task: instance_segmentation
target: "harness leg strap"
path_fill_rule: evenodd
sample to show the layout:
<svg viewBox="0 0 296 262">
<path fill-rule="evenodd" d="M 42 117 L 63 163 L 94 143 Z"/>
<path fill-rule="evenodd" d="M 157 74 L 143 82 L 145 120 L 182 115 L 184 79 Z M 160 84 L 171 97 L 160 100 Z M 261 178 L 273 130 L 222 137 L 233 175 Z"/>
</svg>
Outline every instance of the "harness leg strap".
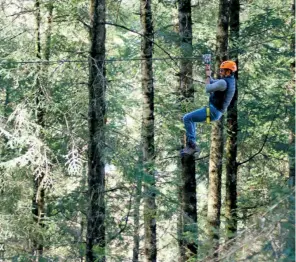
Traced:
<svg viewBox="0 0 296 262">
<path fill-rule="evenodd" d="M 208 123 L 209 125 L 210 121 L 210 108 L 208 105 L 206 108 L 206 123 Z"/>
</svg>

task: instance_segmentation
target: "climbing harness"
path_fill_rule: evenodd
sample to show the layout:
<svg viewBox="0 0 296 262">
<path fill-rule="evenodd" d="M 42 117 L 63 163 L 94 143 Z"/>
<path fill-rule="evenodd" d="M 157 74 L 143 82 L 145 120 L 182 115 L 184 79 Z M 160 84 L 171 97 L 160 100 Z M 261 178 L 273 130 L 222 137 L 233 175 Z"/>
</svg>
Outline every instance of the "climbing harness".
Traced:
<svg viewBox="0 0 296 262">
<path fill-rule="evenodd" d="M 204 65 L 205 63 L 206 70 L 209 69 L 210 69 L 211 61 L 211 54 L 205 54 L 201 57 L 203 57 Z M 206 106 L 206 123 L 209 124 L 210 124 L 210 105 Z"/>
<path fill-rule="evenodd" d="M 210 106 L 206 106 L 206 123 L 209 124 L 210 122 Z"/>
</svg>

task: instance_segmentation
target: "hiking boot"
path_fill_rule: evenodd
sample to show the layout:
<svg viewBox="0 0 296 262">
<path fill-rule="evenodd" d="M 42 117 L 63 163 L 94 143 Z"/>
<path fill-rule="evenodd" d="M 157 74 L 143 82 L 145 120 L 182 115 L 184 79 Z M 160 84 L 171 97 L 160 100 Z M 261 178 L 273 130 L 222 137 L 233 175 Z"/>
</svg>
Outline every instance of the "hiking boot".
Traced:
<svg viewBox="0 0 296 262">
<path fill-rule="evenodd" d="M 187 154 L 188 155 L 192 155 L 196 153 L 200 153 L 200 148 L 193 142 L 189 142 L 186 147 L 182 150 L 181 151 L 181 155 Z"/>
</svg>

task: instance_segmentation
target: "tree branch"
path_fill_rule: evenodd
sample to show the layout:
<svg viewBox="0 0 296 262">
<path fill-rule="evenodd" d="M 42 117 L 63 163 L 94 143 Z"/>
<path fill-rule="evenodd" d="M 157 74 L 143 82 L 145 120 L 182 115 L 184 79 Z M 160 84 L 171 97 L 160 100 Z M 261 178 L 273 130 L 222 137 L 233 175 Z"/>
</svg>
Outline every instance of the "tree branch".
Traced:
<svg viewBox="0 0 296 262">
<path fill-rule="evenodd" d="M 153 41 L 153 39 L 151 39 L 146 36 L 145 35 L 134 30 L 122 25 L 116 24 L 109 22 L 105 22 L 105 24 L 121 28 L 136 34 L 141 36 L 147 39 L 153 43 L 153 44 L 159 48 L 168 56 L 169 56 L 169 58 L 177 64 L 176 60 L 172 57 L 170 53 L 169 53 L 162 47 Z"/>
<path fill-rule="evenodd" d="M 127 215 L 126 215 L 124 220 L 125 222 L 125 223 L 123 226 L 119 226 L 120 229 L 119 230 L 114 236 L 110 237 L 109 241 L 107 242 L 109 243 L 115 239 L 126 229 L 128 222 L 128 220 L 130 216 L 132 205 L 132 199 L 134 188 L 133 189 L 130 195 L 129 204 Z"/>
<path fill-rule="evenodd" d="M 143 34 L 136 31 L 127 27 L 122 25 L 116 24 L 109 22 L 105 22 L 104 24 L 113 26 L 121 28 L 136 34 L 141 36 L 149 40 L 150 41 L 161 50 L 174 62 L 176 67 L 179 68 L 178 65 L 178 64 L 174 57 L 169 53 L 161 46 L 154 41 L 154 40 L 149 38 Z M 198 80 L 191 78 L 193 77 L 187 77 L 189 78 L 196 82 L 200 83 L 205 84 L 205 82 Z M 175 68 L 174 70 L 178 72 Z M 183 58 L 186 59 L 186 57 Z"/>
<path fill-rule="evenodd" d="M 87 30 L 91 30 L 91 25 L 90 25 L 83 21 L 83 18 L 82 20 L 79 16 L 77 19 L 77 21 L 81 23 L 85 26 Z"/>
<path fill-rule="evenodd" d="M 261 147 L 258 152 L 253 155 L 248 159 L 242 162 L 239 162 L 235 165 L 239 166 L 244 164 L 250 161 L 254 158 L 261 153 L 267 141 L 269 134 L 270 131 L 274 122 L 276 115 L 278 109 L 280 104 L 278 103 L 277 107 L 274 114 L 272 121 L 266 135 L 265 136 L 263 143 Z"/>
</svg>

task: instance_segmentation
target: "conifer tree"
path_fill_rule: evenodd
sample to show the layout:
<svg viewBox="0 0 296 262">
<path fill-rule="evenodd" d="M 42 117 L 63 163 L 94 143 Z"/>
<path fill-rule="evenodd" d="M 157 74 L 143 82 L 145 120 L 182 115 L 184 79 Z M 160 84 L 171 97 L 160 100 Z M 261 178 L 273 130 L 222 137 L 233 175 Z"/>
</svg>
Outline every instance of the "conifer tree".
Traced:
<svg viewBox="0 0 296 262">
<path fill-rule="evenodd" d="M 289 141 L 289 181 L 291 188 L 295 187 L 295 116 L 291 114 L 289 124 L 290 122 Z M 293 55 L 292 61 L 290 64 L 290 68 L 292 73 L 292 77 L 291 86 L 289 87 L 290 91 L 288 92 L 293 96 L 291 97 L 295 97 L 295 90 L 292 86 L 294 86 L 295 82 L 295 38 L 292 36 L 290 45 L 291 49 L 292 57 Z M 295 1 L 293 1 L 291 7 L 291 15 L 292 13 L 291 22 L 292 26 L 294 25 L 295 19 Z M 295 112 L 295 103 L 293 104 L 294 100 L 290 100 L 292 104 L 292 108 L 291 112 Z"/>
<path fill-rule="evenodd" d="M 44 173 L 41 173 L 37 178 L 33 177 L 34 187 L 34 194 L 32 200 L 32 207 L 33 217 L 35 222 L 37 226 L 37 230 L 38 230 L 37 234 L 33 240 L 32 254 L 36 259 L 38 261 L 43 252 L 43 246 L 40 235 L 39 230 L 39 226 L 43 226 L 44 210 L 44 206 L 45 192 L 42 186 L 42 181 L 44 177 Z M 37 122 L 40 126 L 44 127 L 44 95 L 41 82 L 41 75 L 42 73 L 41 66 L 38 66 L 38 70 L 36 80 L 36 91 L 37 97 L 36 95 L 37 113 Z M 40 1 L 36 0 L 35 3 L 36 14 L 35 15 L 35 50 L 36 58 L 41 59 L 41 26 Z"/>
<path fill-rule="evenodd" d="M 237 107 L 238 95 L 237 83 L 238 77 L 238 71 L 235 72 L 236 86 L 236 90 L 233 98 L 228 108 L 227 113 L 227 130 L 226 153 L 226 199 L 225 204 L 226 212 L 225 210 L 226 222 L 226 233 L 227 239 L 231 239 L 235 236 L 237 229 L 237 161 L 237 147 L 238 125 L 238 111 Z M 230 31 L 230 46 L 229 53 L 231 54 L 231 58 L 235 61 L 238 67 L 239 29 L 239 20 L 240 4 L 239 0 L 232 0 L 230 6 L 230 19 L 229 23 Z"/>
<path fill-rule="evenodd" d="M 197 255 L 197 214 L 196 191 L 195 164 L 195 159 L 194 155 L 184 155 L 181 159 L 182 165 L 181 184 L 180 188 L 181 192 L 180 194 L 181 198 L 181 214 L 179 224 L 181 225 L 179 235 L 181 238 L 179 241 L 180 261 L 185 261 Z M 193 70 L 192 59 L 185 59 L 188 57 L 192 57 L 193 52 L 192 43 L 192 27 L 191 0 L 178 0 L 178 7 L 179 30 L 180 42 L 180 50 L 183 58 L 180 62 L 179 83 L 179 88 L 178 92 L 180 96 L 179 100 L 183 107 L 187 108 L 187 105 L 193 102 L 194 97 L 193 80 L 192 82 Z M 182 113 L 187 113 L 183 111 Z"/>
<path fill-rule="evenodd" d="M 34 235 L 32 250 L 32 254 L 37 261 L 43 256 L 44 241 L 41 231 L 44 226 L 44 219 L 46 211 L 45 208 L 45 188 L 46 172 L 48 172 L 47 163 L 43 163 L 41 169 L 36 174 L 34 178 L 34 191 L 32 201 L 32 211 L 34 220 L 37 226 L 37 234 Z M 46 110 L 45 111 L 46 104 L 46 94 L 48 86 L 48 76 L 47 72 L 48 64 L 39 64 L 37 67 L 36 82 L 35 80 L 36 90 L 36 106 L 37 124 L 41 126 L 42 129 L 45 129 L 46 119 L 45 120 Z M 41 2 L 37 0 L 35 2 L 35 50 L 36 58 L 41 60 L 42 58 L 41 24 Z M 53 4 L 50 0 L 47 7 L 48 14 L 47 29 L 45 34 L 44 55 L 44 59 L 48 62 L 50 58 L 51 40 L 52 19 L 53 11 Z M 44 130 L 41 131 L 41 139 L 44 139 Z"/>
<path fill-rule="evenodd" d="M 209 251 L 210 257 L 217 257 L 217 252 L 215 252 L 219 246 L 220 212 L 221 214 L 221 182 L 222 170 L 223 148 L 224 144 L 223 133 L 223 129 L 224 116 L 220 120 L 216 121 L 212 124 L 211 139 L 209 170 L 208 206 L 208 214 L 207 212 L 208 227 L 209 243 L 210 247 Z M 222 61 L 227 60 L 228 54 L 228 35 L 229 13 L 229 4 L 227 0 L 220 0 L 219 3 L 218 24 L 217 28 L 216 43 L 217 44 L 215 61 L 216 75 L 219 76 L 219 67 Z"/>
<path fill-rule="evenodd" d="M 154 140 L 154 96 L 153 73 L 152 56 L 153 58 L 153 26 L 152 9 L 151 7 L 152 1 L 148 0 L 141 0 L 140 4 L 141 18 L 141 23 L 143 31 L 143 36 L 141 40 L 141 58 L 143 59 L 141 64 L 143 104 L 142 119 L 142 139 L 143 157 L 144 175 L 147 179 L 144 183 L 144 219 L 145 241 L 145 260 L 148 262 L 156 261 L 157 257 L 156 228 L 156 204 L 155 181 L 154 161 L 155 157 Z"/>
<path fill-rule="evenodd" d="M 105 48 L 106 31 L 105 27 L 106 7 L 105 0 L 91 0 L 90 4 L 91 24 L 90 36 L 91 42 L 89 58 L 89 80 L 88 84 L 89 98 L 88 124 L 89 130 L 88 155 L 88 205 L 87 222 L 86 245 L 86 262 L 92 262 L 96 261 L 103 262 L 106 260 L 105 251 L 106 246 L 105 229 L 105 161 L 104 157 L 105 143 L 105 137 L 106 91 Z"/>
</svg>

